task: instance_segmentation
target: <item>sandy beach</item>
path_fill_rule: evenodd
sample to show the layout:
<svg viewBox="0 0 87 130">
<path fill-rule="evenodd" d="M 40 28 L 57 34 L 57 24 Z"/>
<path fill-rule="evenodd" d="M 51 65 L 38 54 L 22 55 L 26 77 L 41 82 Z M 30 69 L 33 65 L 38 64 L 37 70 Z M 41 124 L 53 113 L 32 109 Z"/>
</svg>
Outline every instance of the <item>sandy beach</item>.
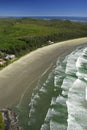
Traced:
<svg viewBox="0 0 87 130">
<path fill-rule="evenodd" d="M 37 50 L 30 53 L 24 56 L 15 62 L 11 64 L 2 70 L 0 72 L 0 108 L 7 107 L 11 107 L 9 106 L 21 104 L 23 99 L 27 92 L 27 90 L 30 94 L 30 97 L 33 90 L 33 89 L 36 85 L 41 76 L 42 76 L 53 66 L 56 61 L 58 57 L 65 53 L 67 53 L 67 54 L 73 50 L 76 46 L 87 43 L 87 38 L 80 38 L 78 39 L 70 40 L 62 42 L 61 42 L 54 44 L 38 49 Z"/>
</svg>

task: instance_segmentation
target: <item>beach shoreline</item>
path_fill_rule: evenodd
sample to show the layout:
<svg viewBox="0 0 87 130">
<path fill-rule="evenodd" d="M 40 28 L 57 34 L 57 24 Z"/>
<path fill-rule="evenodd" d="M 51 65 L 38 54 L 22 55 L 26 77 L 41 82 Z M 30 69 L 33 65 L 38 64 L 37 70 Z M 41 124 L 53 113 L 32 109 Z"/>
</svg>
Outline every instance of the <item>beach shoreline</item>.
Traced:
<svg viewBox="0 0 87 130">
<path fill-rule="evenodd" d="M 87 43 L 87 38 L 77 38 L 79 39 L 70 40 L 57 43 L 47 46 L 38 49 L 32 52 L 31 53 L 24 56 L 18 60 L 4 68 L 4 69 L 0 71 L 0 108 L 4 108 L 14 106 L 21 105 L 23 99 L 24 100 L 27 90 L 30 94 L 29 98 L 30 98 L 33 90 L 38 82 L 38 81 L 42 75 L 46 72 L 47 68 L 49 69 L 50 65 L 52 67 L 56 61 L 58 57 L 62 55 L 67 53 L 68 54 L 76 47 L 80 45 L 85 44 Z M 31 87 L 32 85 L 32 89 Z"/>
</svg>

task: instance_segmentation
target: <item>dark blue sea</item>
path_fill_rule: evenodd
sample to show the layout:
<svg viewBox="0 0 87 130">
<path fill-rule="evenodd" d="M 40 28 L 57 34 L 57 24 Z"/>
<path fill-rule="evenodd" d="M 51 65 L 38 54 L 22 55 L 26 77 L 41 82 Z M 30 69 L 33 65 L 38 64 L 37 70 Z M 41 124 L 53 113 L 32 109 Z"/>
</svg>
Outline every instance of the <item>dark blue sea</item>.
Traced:
<svg viewBox="0 0 87 130">
<path fill-rule="evenodd" d="M 51 20 L 55 19 L 62 20 L 68 20 L 76 22 L 87 22 L 87 17 L 83 17 L 69 16 L 8 16 L 4 17 L 0 17 L 1 18 L 34 18 L 38 19 Z"/>
<path fill-rule="evenodd" d="M 57 19 L 60 20 L 70 20 L 76 22 L 87 22 L 87 17 L 78 17 L 64 16 L 30 16 L 30 18 L 37 18 L 47 20 Z"/>
</svg>

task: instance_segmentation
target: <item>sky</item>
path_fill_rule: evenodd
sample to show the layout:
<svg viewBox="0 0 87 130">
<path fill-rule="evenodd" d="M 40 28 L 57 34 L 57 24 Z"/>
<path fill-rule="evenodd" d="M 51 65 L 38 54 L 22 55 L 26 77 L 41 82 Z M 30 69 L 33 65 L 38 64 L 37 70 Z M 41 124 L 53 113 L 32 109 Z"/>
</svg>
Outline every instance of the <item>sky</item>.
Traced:
<svg viewBox="0 0 87 130">
<path fill-rule="evenodd" d="M 80 16 L 87 17 L 87 0 L 0 0 L 0 16 L 28 16 Z"/>
</svg>

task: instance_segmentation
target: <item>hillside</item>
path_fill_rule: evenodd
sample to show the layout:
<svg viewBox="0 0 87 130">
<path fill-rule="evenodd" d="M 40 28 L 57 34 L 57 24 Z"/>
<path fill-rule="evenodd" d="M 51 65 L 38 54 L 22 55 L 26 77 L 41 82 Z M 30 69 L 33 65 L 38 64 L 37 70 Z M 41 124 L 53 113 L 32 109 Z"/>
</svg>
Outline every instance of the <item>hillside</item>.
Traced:
<svg viewBox="0 0 87 130">
<path fill-rule="evenodd" d="M 19 56 L 28 51 L 29 52 L 38 48 L 42 46 L 50 44 L 49 43 L 48 41 L 51 40 L 49 41 L 57 42 L 66 40 L 79 37 L 83 37 L 87 36 L 87 24 L 85 23 L 78 23 L 72 22 L 68 20 L 63 21 L 61 20 L 43 20 L 39 19 L 23 18 L 17 19 L 19 18 L 2 18 L 4 19 L 0 19 L 0 51 L 6 53 L 10 54 L 14 54 L 17 56 Z"/>
</svg>

